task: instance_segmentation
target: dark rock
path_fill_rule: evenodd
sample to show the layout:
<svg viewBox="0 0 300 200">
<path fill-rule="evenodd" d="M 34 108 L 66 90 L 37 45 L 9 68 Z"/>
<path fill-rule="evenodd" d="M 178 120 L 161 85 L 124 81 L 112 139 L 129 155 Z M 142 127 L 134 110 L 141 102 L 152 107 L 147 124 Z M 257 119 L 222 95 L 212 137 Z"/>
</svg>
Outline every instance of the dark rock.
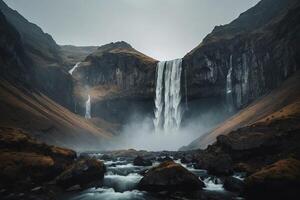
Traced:
<svg viewBox="0 0 300 200">
<path fill-rule="evenodd" d="M 244 181 L 241 180 L 237 178 L 230 176 L 231 177 L 226 177 L 224 181 L 224 188 L 229 191 L 234 192 L 242 193 L 244 191 L 245 185 Z"/>
<path fill-rule="evenodd" d="M 245 192 L 247 197 L 250 199 L 258 199 L 256 198 L 265 199 L 298 199 L 300 192 L 299 190 L 300 186 L 300 161 L 293 159 L 288 159 L 284 160 L 281 160 L 271 165 L 265 167 L 259 171 L 246 178 L 245 182 L 246 184 Z"/>
<path fill-rule="evenodd" d="M 80 185 L 77 184 L 77 185 L 72 186 L 67 189 L 65 190 L 69 192 L 72 191 L 81 190 L 82 189 Z"/>
<path fill-rule="evenodd" d="M 85 186 L 91 183 L 95 182 L 100 181 L 103 179 L 106 168 L 103 162 L 95 159 L 83 159 L 85 160 L 80 160 L 75 163 L 66 170 L 56 178 L 56 183 L 64 188 L 68 188 L 77 184 L 81 186 Z"/>
<path fill-rule="evenodd" d="M 2 183 L 6 185 L 12 184 L 16 184 L 20 181 L 29 186 L 32 183 L 39 183 L 50 180 L 59 174 L 70 165 L 71 165 L 76 157 L 76 153 L 72 150 L 44 144 L 39 142 L 19 129 L 7 128 L 0 127 L 0 173 L 1 177 L 0 184 Z"/>
<path fill-rule="evenodd" d="M 136 166 L 151 166 L 152 164 L 153 163 L 149 160 L 147 160 L 140 156 L 138 156 L 134 159 L 133 164 Z"/>
<path fill-rule="evenodd" d="M 172 158 L 168 156 L 163 156 L 165 157 L 158 157 L 157 160 L 158 162 L 162 162 L 173 161 L 173 159 Z"/>
<path fill-rule="evenodd" d="M 208 170 L 209 173 L 215 175 L 229 175 L 233 173 L 233 162 L 231 158 L 228 154 L 217 154 L 206 152 L 196 157 L 198 158 L 195 158 L 196 163 L 195 164 L 195 168 Z"/>
<path fill-rule="evenodd" d="M 106 154 L 105 154 L 101 156 L 101 159 L 104 160 L 111 160 L 112 158 L 112 157 Z"/>
<path fill-rule="evenodd" d="M 204 183 L 195 175 L 180 165 L 172 161 L 168 161 L 160 164 L 159 166 L 151 168 L 145 175 L 139 183 L 138 187 L 142 190 L 149 191 L 189 191 L 200 190 L 204 187 Z"/>
<path fill-rule="evenodd" d="M 184 164 L 191 163 L 193 162 L 193 156 L 191 155 L 186 155 L 180 159 L 181 163 L 186 163 Z"/>
</svg>

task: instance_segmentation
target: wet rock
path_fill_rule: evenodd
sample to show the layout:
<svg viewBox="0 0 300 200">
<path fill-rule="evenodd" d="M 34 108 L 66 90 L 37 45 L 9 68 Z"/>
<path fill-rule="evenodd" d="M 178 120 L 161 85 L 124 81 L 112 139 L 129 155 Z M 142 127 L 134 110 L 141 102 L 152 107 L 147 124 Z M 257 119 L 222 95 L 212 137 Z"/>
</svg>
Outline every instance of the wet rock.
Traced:
<svg viewBox="0 0 300 200">
<path fill-rule="evenodd" d="M 163 156 L 165 157 L 161 157 L 157 158 L 158 163 L 159 162 L 163 162 L 172 161 L 174 160 L 172 158 L 168 156 Z"/>
<path fill-rule="evenodd" d="M 147 160 L 140 156 L 138 156 L 134 159 L 133 164 L 136 166 L 151 166 L 152 164 L 153 163 L 149 160 Z"/>
<path fill-rule="evenodd" d="M 245 182 L 246 186 L 245 192 L 248 198 L 252 198 L 253 199 L 257 198 L 274 199 L 297 199 L 300 194 L 299 187 L 300 189 L 300 161 L 295 159 L 284 159 L 286 160 L 281 160 L 271 165 L 265 167 L 261 169 L 261 170 L 246 178 Z"/>
<path fill-rule="evenodd" d="M 106 168 L 103 162 L 95 159 L 83 159 L 85 160 L 80 160 L 71 166 L 56 178 L 56 183 L 64 188 L 67 188 L 73 186 L 77 184 L 81 186 L 85 186 L 91 183 L 95 182 L 100 181 L 103 179 Z"/>
<path fill-rule="evenodd" d="M 201 190 L 205 185 L 197 176 L 190 172 L 179 164 L 172 161 L 168 161 L 160 164 L 159 166 L 151 168 L 145 175 L 139 183 L 138 187 L 142 190 L 149 191 L 186 191 L 190 191 Z"/>
<path fill-rule="evenodd" d="M 181 163 L 186 163 L 184 164 L 188 163 L 191 163 L 193 160 L 193 156 L 191 155 L 186 155 L 180 159 Z"/>
<path fill-rule="evenodd" d="M 208 153 L 204 153 L 200 155 L 194 160 L 196 161 L 195 168 L 208 170 L 209 173 L 215 175 L 231 175 L 233 172 L 233 163 L 231 157 L 227 154 L 220 154 Z"/>
<path fill-rule="evenodd" d="M 106 154 L 105 154 L 101 156 L 101 159 L 104 160 L 112 160 L 112 157 Z"/>
<path fill-rule="evenodd" d="M 244 188 L 245 188 L 245 184 L 244 181 L 241 180 L 235 177 L 229 176 L 231 177 L 226 177 L 224 181 L 224 188 L 229 191 L 234 192 L 239 192 L 239 193 L 243 192 Z"/>
<path fill-rule="evenodd" d="M 77 184 L 77 185 L 72 186 L 65 190 L 67 191 L 70 192 L 68 191 L 72 191 L 81 190 L 82 189 L 80 185 Z"/>
</svg>

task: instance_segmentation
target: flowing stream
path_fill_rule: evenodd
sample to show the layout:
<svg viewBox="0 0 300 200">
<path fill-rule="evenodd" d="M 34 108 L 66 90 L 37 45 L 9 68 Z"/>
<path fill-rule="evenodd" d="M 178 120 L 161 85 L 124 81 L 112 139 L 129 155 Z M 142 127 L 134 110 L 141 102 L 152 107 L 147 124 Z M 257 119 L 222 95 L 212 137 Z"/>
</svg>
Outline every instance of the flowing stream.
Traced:
<svg viewBox="0 0 300 200">
<path fill-rule="evenodd" d="M 137 186 L 142 177 L 143 172 L 153 167 L 158 165 L 161 161 L 158 160 L 166 157 L 163 156 L 158 156 L 154 158 L 152 166 L 145 167 L 141 166 L 134 166 L 132 163 L 132 159 L 122 157 L 104 160 L 107 170 L 101 185 L 97 188 L 93 187 L 80 191 L 75 191 L 67 193 L 61 196 L 60 200 L 162 200 L 169 199 L 168 194 L 156 194 L 150 193 L 143 191 L 138 190 Z M 235 195 L 225 190 L 223 186 L 223 182 L 219 178 L 209 175 L 206 170 L 196 169 L 191 165 L 184 164 L 179 161 L 181 160 L 173 160 L 177 163 L 180 164 L 188 170 L 193 173 L 197 176 L 204 182 L 205 186 L 201 192 L 208 197 L 213 196 L 213 197 L 218 196 L 218 199 L 222 199 L 226 200 L 233 199 Z M 104 155 L 100 153 L 94 153 L 89 155 L 90 157 L 97 158 L 102 159 L 100 158 Z M 183 198 L 188 200 L 190 198 Z"/>
</svg>

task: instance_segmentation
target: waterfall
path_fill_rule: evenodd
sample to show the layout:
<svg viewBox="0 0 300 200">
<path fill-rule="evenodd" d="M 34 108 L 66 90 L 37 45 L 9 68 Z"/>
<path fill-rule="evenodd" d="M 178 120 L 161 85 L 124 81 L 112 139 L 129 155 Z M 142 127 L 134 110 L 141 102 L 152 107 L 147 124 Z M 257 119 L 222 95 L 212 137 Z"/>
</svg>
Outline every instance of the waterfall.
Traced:
<svg viewBox="0 0 300 200">
<path fill-rule="evenodd" d="M 81 62 L 77 62 L 74 67 L 70 70 L 69 71 L 70 74 L 72 75 L 76 68 L 79 67 L 79 66 Z"/>
<path fill-rule="evenodd" d="M 229 68 L 226 79 L 226 97 L 227 101 L 228 111 L 231 112 L 233 111 L 233 104 L 232 89 L 233 91 L 232 84 L 232 69 L 233 67 L 232 58 L 233 60 L 232 55 L 230 57 Z"/>
<path fill-rule="evenodd" d="M 180 126 L 181 121 L 182 117 L 182 111 L 180 106 L 181 102 L 181 81 L 182 63 L 182 59 L 175 59 L 177 60 L 159 62 L 157 66 L 156 92 L 155 105 L 155 115 L 154 124 L 156 133 L 161 131 L 166 132 L 174 130 L 177 130 Z"/>
<path fill-rule="evenodd" d="M 86 104 L 86 108 L 85 117 L 86 119 L 90 119 L 91 117 L 91 100 L 90 95 L 88 95 L 88 99 L 85 104 Z"/>
</svg>

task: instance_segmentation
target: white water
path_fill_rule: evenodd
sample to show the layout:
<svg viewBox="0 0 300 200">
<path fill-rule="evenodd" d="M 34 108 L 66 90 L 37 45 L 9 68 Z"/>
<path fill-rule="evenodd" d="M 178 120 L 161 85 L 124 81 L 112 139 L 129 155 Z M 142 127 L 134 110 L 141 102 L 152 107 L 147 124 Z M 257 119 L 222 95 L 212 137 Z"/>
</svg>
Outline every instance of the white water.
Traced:
<svg viewBox="0 0 300 200">
<path fill-rule="evenodd" d="M 69 71 L 70 74 L 72 75 L 76 68 L 79 67 L 79 66 L 81 62 L 77 62 L 79 63 L 76 63 L 74 67 L 70 70 Z"/>
<path fill-rule="evenodd" d="M 233 90 L 232 85 L 232 78 L 233 62 L 232 60 L 233 58 L 231 54 L 230 59 L 230 67 L 227 74 L 226 87 L 226 94 L 227 104 L 229 112 L 232 112 L 234 109 L 233 103 L 232 90 Z"/>
<path fill-rule="evenodd" d="M 220 181 L 220 180 L 209 177 L 203 180 L 203 181 L 205 185 L 205 188 L 203 188 L 204 190 L 213 191 L 224 191 L 224 189 L 223 185 Z"/>
<path fill-rule="evenodd" d="M 132 174 L 125 175 L 113 174 L 109 174 L 105 175 L 104 180 L 104 186 L 110 188 L 114 188 L 114 190 L 118 192 L 122 192 L 129 191 L 135 189 L 137 185 L 142 178 L 142 176 L 136 173 L 130 173 Z"/>
<path fill-rule="evenodd" d="M 155 114 L 154 124 L 156 133 L 159 132 L 166 132 L 173 131 L 179 129 L 182 118 L 182 110 L 180 106 L 181 100 L 181 81 L 182 63 L 182 59 L 175 59 L 177 60 L 159 62 L 157 66 L 157 79 L 156 83 Z"/>
<path fill-rule="evenodd" d="M 92 188 L 85 191 L 81 194 L 71 199 L 74 200 L 143 200 L 144 198 L 144 193 L 136 190 L 123 192 L 117 192 L 112 188 Z"/>
<path fill-rule="evenodd" d="M 91 117 L 91 98 L 89 94 L 88 96 L 88 100 L 86 102 L 86 108 L 85 117 L 86 119 L 90 119 Z"/>
</svg>

